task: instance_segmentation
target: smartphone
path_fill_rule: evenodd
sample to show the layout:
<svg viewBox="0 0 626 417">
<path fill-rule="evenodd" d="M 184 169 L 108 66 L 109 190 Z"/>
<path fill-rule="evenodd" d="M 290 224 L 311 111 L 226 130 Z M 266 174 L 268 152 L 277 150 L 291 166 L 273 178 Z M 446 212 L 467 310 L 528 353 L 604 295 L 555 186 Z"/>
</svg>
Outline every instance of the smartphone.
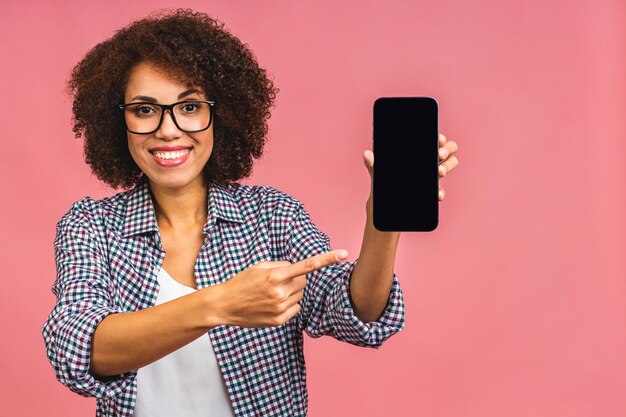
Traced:
<svg viewBox="0 0 626 417">
<path fill-rule="evenodd" d="M 373 108 L 373 151 L 374 155 L 373 178 L 373 226 L 380 231 L 434 231 L 438 225 L 438 162 L 438 103 L 433 97 L 382 97 L 375 100 Z"/>
</svg>

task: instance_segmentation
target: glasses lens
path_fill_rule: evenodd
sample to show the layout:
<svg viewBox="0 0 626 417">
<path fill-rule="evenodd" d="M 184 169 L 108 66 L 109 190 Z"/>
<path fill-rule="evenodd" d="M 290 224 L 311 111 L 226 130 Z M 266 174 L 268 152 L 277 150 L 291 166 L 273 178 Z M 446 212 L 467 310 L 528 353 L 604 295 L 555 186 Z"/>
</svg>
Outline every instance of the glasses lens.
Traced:
<svg viewBox="0 0 626 417">
<path fill-rule="evenodd" d="M 211 109 L 209 103 L 191 101 L 187 101 L 177 104 L 173 109 L 175 118 L 177 123 L 181 130 L 191 132 L 207 129 L 211 120 Z M 125 106 L 125 117 L 128 130 L 137 133 L 150 133 L 155 131 L 158 127 L 161 116 L 162 109 L 158 106 L 147 103 L 138 103 Z"/>
<path fill-rule="evenodd" d="M 145 133 L 153 131 L 157 128 L 161 115 L 161 109 L 157 106 L 144 103 L 134 104 L 125 106 L 125 117 L 127 126 L 130 131 L 138 133 Z"/>
<path fill-rule="evenodd" d="M 180 128 L 184 131 L 197 131 L 202 130 L 208 127 L 211 117 L 211 112 L 209 104 L 204 102 L 197 102 L 190 101 L 177 104 L 174 109 L 176 120 Z"/>
</svg>

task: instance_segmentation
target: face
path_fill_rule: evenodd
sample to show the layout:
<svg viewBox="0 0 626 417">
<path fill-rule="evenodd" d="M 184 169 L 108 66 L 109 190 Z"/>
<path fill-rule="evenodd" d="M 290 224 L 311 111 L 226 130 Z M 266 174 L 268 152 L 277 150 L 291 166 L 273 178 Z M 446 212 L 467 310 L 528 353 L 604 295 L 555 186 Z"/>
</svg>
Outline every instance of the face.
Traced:
<svg viewBox="0 0 626 417">
<path fill-rule="evenodd" d="M 165 111 L 162 123 L 158 130 L 149 134 L 136 134 L 127 132 L 128 148 L 134 160 L 147 177 L 151 187 L 173 190 L 181 190 L 187 187 L 203 186 L 202 170 L 209 159 L 213 146 L 213 121 L 208 129 L 195 133 L 186 133 L 178 129 L 172 119 L 170 111 Z M 152 101 L 161 104 L 170 104 L 188 99 L 209 100 L 201 87 L 189 87 L 170 77 L 151 64 L 142 62 L 131 69 L 123 103 Z M 181 146 L 187 153 L 179 157 L 175 154 L 160 154 L 158 148 L 164 149 Z M 143 108 L 142 111 L 149 113 L 150 108 Z"/>
</svg>

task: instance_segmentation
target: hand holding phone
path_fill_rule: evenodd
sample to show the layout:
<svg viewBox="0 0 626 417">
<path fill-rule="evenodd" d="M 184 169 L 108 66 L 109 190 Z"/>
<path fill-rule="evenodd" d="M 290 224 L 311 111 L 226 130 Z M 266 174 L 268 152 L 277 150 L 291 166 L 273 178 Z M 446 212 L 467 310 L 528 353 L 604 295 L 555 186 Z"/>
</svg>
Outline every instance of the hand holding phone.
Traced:
<svg viewBox="0 0 626 417">
<path fill-rule="evenodd" d="M 381 231 L 433 231 L 438 225 L 438 162 L 438 103 L 433 97 L 381 97 L 375 101 L 373 109 L 373 149 L 374 155 L 373 178 L 373 221 L 375 228 Z"/>
</svg>

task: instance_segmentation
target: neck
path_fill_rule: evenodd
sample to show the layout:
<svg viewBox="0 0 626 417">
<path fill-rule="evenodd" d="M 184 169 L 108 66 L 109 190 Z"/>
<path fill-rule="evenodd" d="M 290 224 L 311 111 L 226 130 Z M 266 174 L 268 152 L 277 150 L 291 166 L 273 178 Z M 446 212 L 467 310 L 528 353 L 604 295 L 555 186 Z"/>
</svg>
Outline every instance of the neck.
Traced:
<svg viewBox="0 0 626 417">
<path fill-rule="evenodd" d="M 159 227 L 171 230 L 184 230 L 190 228 L 204 225 L 207 217 L 207 205 L 208 189 L 200 177 L 198 179 L 187 185 L 181 188 L 175 189 L 168 188 L 157 185 L 148 179 L 155 209 L 156 216 Z"/>
</svg>

